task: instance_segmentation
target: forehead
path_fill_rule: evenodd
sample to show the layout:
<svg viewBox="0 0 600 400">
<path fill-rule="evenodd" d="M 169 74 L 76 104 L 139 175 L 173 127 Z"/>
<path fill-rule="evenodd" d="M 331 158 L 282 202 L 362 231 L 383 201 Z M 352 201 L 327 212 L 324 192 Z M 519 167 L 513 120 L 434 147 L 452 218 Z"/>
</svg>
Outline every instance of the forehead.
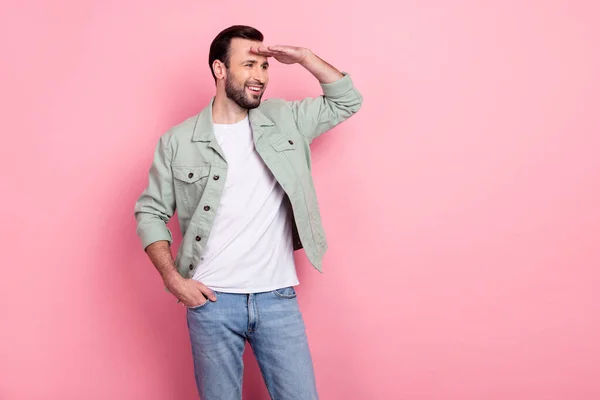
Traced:
<svg viewBox="0 0 600 400">
<path fill-rule="evenodd" d="M 264 56 L 258 55 L 250 52 L 250 48 L 253 46 L 257 47 L 263 44 L 262 42 L 239 38 L 233 38 L 231 41 L 229 53 L 230 61 L 234 62 L 241 62 L 247 60 L 255 60 L 259 62 L 264 62 L 267 58 Z"/>
</svg>

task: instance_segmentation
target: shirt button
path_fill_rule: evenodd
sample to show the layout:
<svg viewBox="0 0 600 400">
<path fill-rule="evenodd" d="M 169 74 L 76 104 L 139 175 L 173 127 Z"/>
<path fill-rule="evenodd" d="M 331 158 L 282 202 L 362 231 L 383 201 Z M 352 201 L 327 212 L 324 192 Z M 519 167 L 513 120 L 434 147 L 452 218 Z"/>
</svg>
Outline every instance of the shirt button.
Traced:
<svg viewBox="0 0 600 400">
<path fill-rule="evenodd" d="M 189 177 L 191 179 L 194 175 L 194 174 L 190 172 L 188 175 L 188 179 Z"/>
<path fill-rule="evenodd" d="M 288 140 L 288 142 L 291 146 L 292 145 L 295 143 L 291 140 Z"/>
<path fill-rule="evenodd" d="M 214 175 L 213 178 L 215 180 L 219 180 L 220 176 L 219 178 L 219 175 Z"/>
<path fill-rule="evenodd" d="M 201 237 L 200 236 L 196 236 L 195 240 L 196 238 L 196 241 L 200 241 L 201 239 Z"/>
<path fill-rule="evenodd" d="M 205 207 L 204 205 L 204 210 L 207 211 L 211 210 L 210 209 L 210 206 L 206 205 Z"/>
<path fill-rule="evenodd" d="M 193 266 L 191 263 L 189 266 L 190 271 L 191 270 L 193 270 Z"/>
</svg>

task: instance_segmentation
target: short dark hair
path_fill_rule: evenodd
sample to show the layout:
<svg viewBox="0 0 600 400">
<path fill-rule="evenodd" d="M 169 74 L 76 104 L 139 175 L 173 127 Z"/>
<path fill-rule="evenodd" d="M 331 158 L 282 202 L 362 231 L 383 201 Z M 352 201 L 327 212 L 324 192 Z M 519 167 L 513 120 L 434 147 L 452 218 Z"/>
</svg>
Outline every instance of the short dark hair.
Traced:
<svg viewBox="0 0 600 400">
<path fill-rule="evenodd" d="M 211 44 L 209 54 L 209 66 L 216 83 L 216 76 L 212 67 L 215 60 L 219 60 L 225 64 L 226 68 L 229 68 L 230 64 L 230 46 L 232 38 L 239 38 L 262 42 L 264 38 L 262 33 L 253 27 L 242 25 L 233 25 L 220 32 L 215 38 Z"/>
</svg>

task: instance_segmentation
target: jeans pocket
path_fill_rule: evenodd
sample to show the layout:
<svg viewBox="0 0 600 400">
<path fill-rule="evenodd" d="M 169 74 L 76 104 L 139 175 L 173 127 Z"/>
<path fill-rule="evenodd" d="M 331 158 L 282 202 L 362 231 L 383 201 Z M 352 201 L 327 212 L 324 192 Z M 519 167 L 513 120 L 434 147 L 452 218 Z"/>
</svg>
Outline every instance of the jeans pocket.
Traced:
<svg viewBox="0 0 600 400">
<path fill-rule="evenodd" d="M 206 308 L 207 305 L 212 302 L 211 300 L 207 298 L 205 302 L 197 306 L 193 307 L 185 307 L 189 310 L 198 310 L 204 308 Z M 219 298 L 222 293 L 214 290 L 212 290 L 213 293 L 217 299 Z"/>
<path fill-rule="evenodd" d="M 203 303 L 197 306 L 193 307 L 188 307 L 189 310 L 197 310 L 201 308 L 204 308 L 210 301 L 209 299 L 205 299 L 207 300 Z"/>
<path fill-rule="evenodd" d="M 274 290 L 273 293 L 277 296 L 281 298 L 288 299 L 292 299 L 296 297 L 296 293 L 294 287 L 290 286 Z"/>
</svg>

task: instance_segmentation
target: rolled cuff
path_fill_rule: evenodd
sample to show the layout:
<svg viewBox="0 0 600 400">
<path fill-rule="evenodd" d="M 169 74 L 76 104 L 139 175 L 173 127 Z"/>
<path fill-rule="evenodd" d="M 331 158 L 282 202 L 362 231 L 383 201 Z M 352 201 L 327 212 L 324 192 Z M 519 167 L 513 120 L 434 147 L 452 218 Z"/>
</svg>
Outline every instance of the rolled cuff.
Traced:
<svg viewBox="0 0 600 400">
<path fill-rule="evenodd" d="M 171 231 L 166 227 L 165 223 L 161 220 L 149 224 L 148 223 L 141 227 L 138 227 L 137 232 L 141 240 L 142 244 L 144 250 L 151 244 L 158 241 L 165 240 L 169 242 L 170 246 L 173 240 Z"/>
<path fill-rule="evenodd" d="M 342 72 L 343 77 L 333 82 L 329 83 L 322 83 L 320 84 L 322 88 L 323 92 L 326 97 L 338 97 L 346 93 L 354 88 L 354 85 L 350 75 L 346 72 Z"/>
</svg>

